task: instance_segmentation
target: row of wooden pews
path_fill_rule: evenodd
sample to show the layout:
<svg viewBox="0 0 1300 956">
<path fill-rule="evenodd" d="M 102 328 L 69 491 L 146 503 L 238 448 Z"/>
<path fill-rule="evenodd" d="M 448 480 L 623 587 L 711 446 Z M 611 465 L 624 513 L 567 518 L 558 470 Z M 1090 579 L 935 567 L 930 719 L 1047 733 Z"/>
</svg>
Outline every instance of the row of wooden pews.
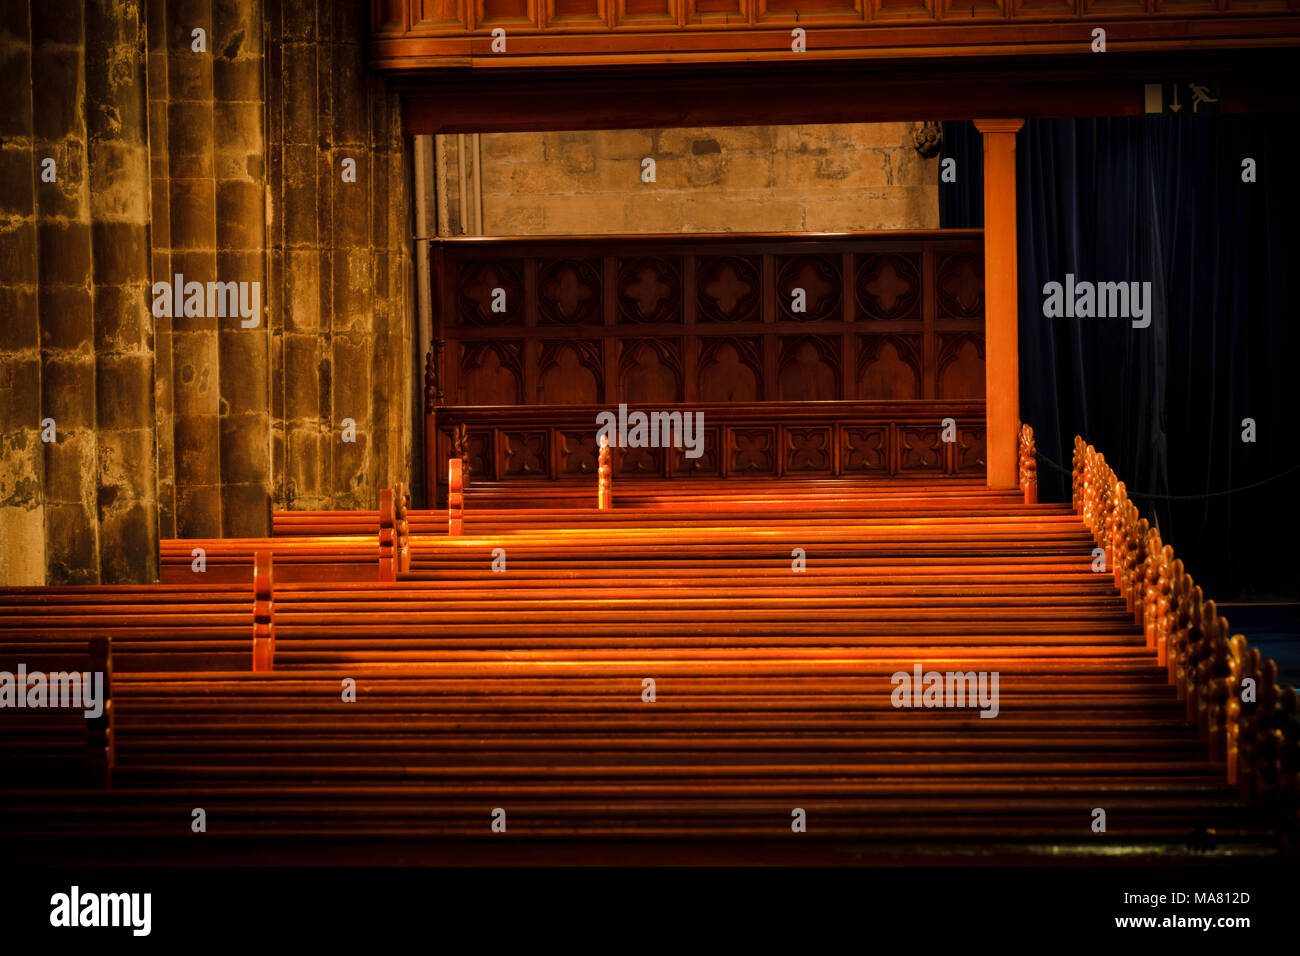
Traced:
<svg viewBox="0 0 1300 956">
<path fill-rule="evenodd" d="M 108 634 L 113 641 L 113 759 L 109 789 L 76 788 L 38 774 L 2 785 L 0 836 L 49 851 L 50 840 L 145 839 L 173 854 L 200 854 L 232 840 L 291 851 L 327 839 L 339 854 L 374 844 L 419 860 L 557 840 L 645 845 L 646 839 L 717 848 L 742 861 L 771 844 L 824 860 L 942 860 L 1269 855 L 1296 840 L 1295 698 L 1214 613 L 1159 542 L 1145 535 L 1101 458 L 1082 445 L 1076 455 L 1076 512 L 976 486 L 755 484 L 647 490 L 627 508 L 620 483 L 614 509 L 494 508 L 462 489 L 460 534 L 449 534 L 446 511 L 424 527 L 400 489 L 384 497 L 372 545 L 382 569 L 365 581 L 280 580 L 281 555 L 266 547 L 255 585 L 13 591 L 0 595 L 0 637 L 8 647 L 67 646 Z M 917 670 L 998 675 L 997 697 L 955 707 L 896 706 L 897 675 Z M 1248 673 L 1258 681 L 1258 704 L 1233 707 L 1232 681 Z M 318 515 L 312 532 L 330 536 L 352 518 Z M 1104 548 L 1107 573 L 1093 571 L 1096 547 Z"/>
</svg>

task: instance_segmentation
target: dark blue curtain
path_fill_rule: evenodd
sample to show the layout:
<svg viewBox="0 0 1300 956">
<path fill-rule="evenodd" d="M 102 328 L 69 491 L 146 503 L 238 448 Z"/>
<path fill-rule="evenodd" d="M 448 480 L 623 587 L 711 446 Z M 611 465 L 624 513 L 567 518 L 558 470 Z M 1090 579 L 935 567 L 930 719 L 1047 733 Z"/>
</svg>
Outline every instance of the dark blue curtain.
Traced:
<svg viewBox="0 0 1300 956">
<path fill-rule="evenodd" d="M 1017 171 L 1020 289 L 1020 369 L 1022 418 L 1036 428 L 1039 452 L 1068 467 L 1073 435 L 1079 433 L 1105 454 L 1147 517 L 1153 516 L 1208 595 L 1217 597 L 1295 596 L 1300 589 L 1300 562 L 1291 549 L 1300 544 L 1300 473 L 1229 494 L 1292 469 L 1300 459 L 1293 422 L 1300 409 L 1295 305 L 1300 277 L 1300 195 L 1293 164 L 1300 148 L 1294 116 L 1249 115 L 1191 119 L 1151 118 L 1028 121 L 1018 138 Z M 1124 318 L 1046 318 L 1044 284 L 1065 281 L 1068 272 L 1083 281 L 1151 282 L 1150 326 L 1136 329 Z M 945 143 L 961 169 L 956 187 L 940 183 L 940 223 L 946 227 L 974 225 L 971 202 L 956 195 L 982 189 L 982 149 L 972 123 L 951 123 L 944 126 Z M 1040 464 L 1041 491 L 1047 499 L 1068 500 L 1068 479 Z M 1242 442 L 1243 418 L 1255 421 L 1256 442 Z M 1254 159 L 1256 182 L 1243 182 L 1243 159 Z"/>
</svg>

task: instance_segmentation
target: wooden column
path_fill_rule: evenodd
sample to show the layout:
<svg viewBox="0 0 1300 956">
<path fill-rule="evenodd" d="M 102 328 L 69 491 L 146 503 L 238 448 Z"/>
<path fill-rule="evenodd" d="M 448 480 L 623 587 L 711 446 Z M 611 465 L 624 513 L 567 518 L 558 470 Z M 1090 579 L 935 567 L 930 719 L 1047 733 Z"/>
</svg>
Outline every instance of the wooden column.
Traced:
<svg viewBox="0 0 1300 956">
<path fill-rule="evenodd" d="M 1016 488 L 1018 481 L 1019 384 L 1018 377 L 1018 290 L 1015 145 L 1017 132 L 1024 123 L 1019 119 L 975 120 L 984 142 L 984 200 L 986 363 L 987 483 L 990 488 Z"/>
</svg>

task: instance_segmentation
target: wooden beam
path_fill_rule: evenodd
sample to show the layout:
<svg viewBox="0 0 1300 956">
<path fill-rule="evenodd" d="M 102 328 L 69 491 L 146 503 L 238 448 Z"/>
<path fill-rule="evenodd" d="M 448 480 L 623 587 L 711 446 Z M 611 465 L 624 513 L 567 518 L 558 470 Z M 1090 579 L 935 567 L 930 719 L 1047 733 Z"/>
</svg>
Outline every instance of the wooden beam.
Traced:
<svg viewBox="0 0 1300 956">
<path fill-rule="evenodd" d="M 662 63 L 657 69 L 609 66 L 599 69 L 458 69 L 394 74 L 390 80 L 403 94 L 403 123 L 407 134 L 850 123 L 969 119 L 981 116 L 1001 116 L 1021 119 L 1144 115 L 1144 84 L 1198 79 L 1219 87 L 1221 113 L 1292 112 L 1300 93 L 1300 82 L 1286 61 L 1289 50 L 1189 51 L 1182 54 L 1096 54 L 957 63 L 926 59 L 889 63 L 686 66 Z"/>
<path fill-rule="evenodd" d="M 1019 417 L 1016 191 L 1015 133 L 1023 126 L 1023 119 L 975 120 L 984 140 L 984 199 L 986 366 L 987 483 L 990 488 L 1015 488 L 1018 484 L 1018 459 Z"/>
</svg>

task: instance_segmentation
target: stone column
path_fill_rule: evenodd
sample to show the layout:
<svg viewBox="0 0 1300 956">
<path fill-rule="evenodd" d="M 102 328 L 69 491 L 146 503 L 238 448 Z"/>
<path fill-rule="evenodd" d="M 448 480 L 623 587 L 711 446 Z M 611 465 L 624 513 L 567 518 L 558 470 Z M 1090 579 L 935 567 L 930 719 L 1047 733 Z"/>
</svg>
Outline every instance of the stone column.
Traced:
<svg viewBox="0 0 1300 956">
<path fill-rule="evenodd" d="M 270 449 L 270 335 L 267 319 L 265 260 L 265 186 L 262 83 L 263 51 L 262 7 L 261 3 L 221 3 L 214 6 L 212 56 L 214 93 L 217 269 L 222 281 L 256 283 L 259 290 L 257 326 L 245 328 L 242 314 L 219 319 L 222 532 L 224 536 L 257 537 L 270 535 L 271 464 Z"/>
<path fill-rule="evenodd" d="M 216 191 L 214 174 L 213 47 L 212 0 L 175 0 L 167 9 L 168 91 L 168 151 L 170 182 L 169 222 L 172 270 L 183 275 L 185 283 L 217 281 Z M 218 537 L 221 533 L 220 367 L 217 318 L 205 314 L 201 316 L 173 315 L 172 344 L 176 521 L 178 537 Z M 208 52 L 193 52 L 193 30 L 205 30 Z"/>
<path fill-rule="evenodd" d="M 92 287 L 91 207 L 85 117 L 85 23 L 81 4 L 33 4 L 32 9 L 33 76 L 32 91 L 37 168 L 36 200 L 40 241 L 41 415 L 55 420 L 57 441 L 44 445 L 46 576 L 48 583 L 96 583 L 100 581 L 95 333 Z M 48 160 L 54 161 L 49 183 L 40 167 Z"/>
<path fill-rule="evenodd" d="M 28 3 L 0 3 L 0 317 L 0 467 L 0 585 L 37 585 L 45 583 L 45 546 L 43 494 L 43 448 L 41 440 L 41 363 L 38 300 L 38 237 L 34 193 L 38 172 L 33 153 L 32 62 Z"/>
<path fill-rule="evenodd" d="M 150 201 L 144 12 L 140 0 L 90 0 L 86 5 L 86 106 L 92 236 L 96 414 L 98 434 L 98 482 L 100 577 L 103 583 L 135 583 L 158 580 L 158 556 L 153 341 L 150 288 L 149 229 Z"/>
<path fill-rule="evenodd" d="M 153 282 L 173 281 L 170 220 L 170 174 L 168 116 L 168 0 L 147 0 L 149 126 L 151 189 L 151 257 Z M 154 316 L 156 430 L 158 453 L 157 491 L 159 503 L 159 533 L 162 538 L 177 537 L 172 340 L 173 319 L 170 315 Z"/>
</svg>

